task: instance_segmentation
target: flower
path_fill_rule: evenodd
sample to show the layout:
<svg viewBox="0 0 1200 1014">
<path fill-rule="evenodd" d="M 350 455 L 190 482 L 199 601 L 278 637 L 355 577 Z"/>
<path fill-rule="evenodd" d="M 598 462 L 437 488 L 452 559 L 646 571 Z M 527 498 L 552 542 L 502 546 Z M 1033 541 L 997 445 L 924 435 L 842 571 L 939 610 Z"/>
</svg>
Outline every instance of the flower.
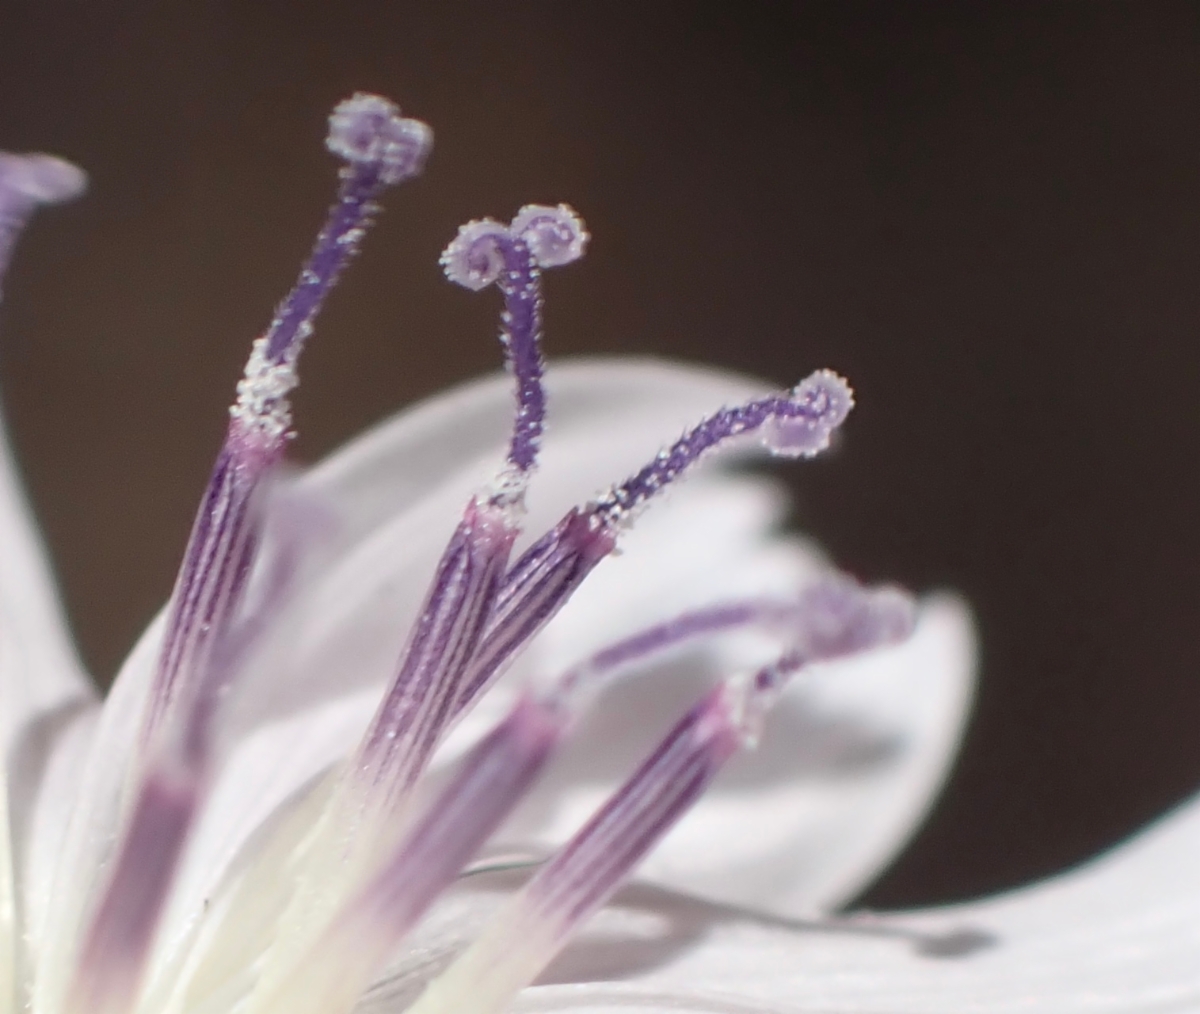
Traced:
<svg viewBox="0 0 1200 1014">
<path fill-rule="evenodd" d="M 469 385 L 400 416 L 298 478 L 282 472 L 299 357 L 323 302 L 370 227 L 383 192 L 421 171 L 432 140 L 428 128 L 377 96 L 356 95 L 333 110 L 327 146 L 343 162 L 337 198 L 299 279 L 252 350 L 170 602 L 132 653 L 102 705 L 74 656 L 9 460 L 0 468 L 0 691 L 4 699 L 4 852 L 0 857 L 0 996 L 40 1014 L 299 1011 L 332 1014 L 404 989 L 417 1010 L 504 1010 L 639 866 L 644 881 L 788 916 L 845 901 L 878 869 L 922 815 L 956 744 L 972 677 L 969 623 L 956 601 L 932 600 L 918 608 L 896 588 L 867 589 L 830 569 L 806 543 L 773 534 L 780 498 L 766 481 L 712 470 L 714 452 L 756 440 L 778 456 L 807 457 L 823 451 L 853 403 L 842 378 L 820 370 L 786 393 L 701 370 L 630 361 L 570 365 L 543 379 L 541 273 L 581 258 L 589 237 L 568 205 L 527 205 L 507 224 L 485 219 L 464 226 L 442 256 L 447 278 L 470 289 L 499 288 L 507 376 Z M 0 269 L 34 207 L 77 195 L 83 175 L 51 156 L 0 156 Z M 703 806 L 693 806 L 727 761 L 756 742 L 772 708 L 771 747 L 731 771 Z M 442 971 L 461 941 L 479 929 L 474 945 Z M 671 487 L 669 508 L 647 511 Z"/>
</svg>

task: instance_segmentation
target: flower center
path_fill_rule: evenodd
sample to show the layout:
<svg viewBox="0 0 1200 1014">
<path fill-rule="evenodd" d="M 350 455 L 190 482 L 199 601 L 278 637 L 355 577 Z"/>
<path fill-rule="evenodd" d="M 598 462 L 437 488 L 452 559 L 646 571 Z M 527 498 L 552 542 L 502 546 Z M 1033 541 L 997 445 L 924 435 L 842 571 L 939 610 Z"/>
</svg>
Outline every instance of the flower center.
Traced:
<svg viewBox="0 0 1200 1014">
<path fill-rule="evenodd" d="M 102 884 L 81 912 L 63 1014 L 129 1014 L 134 1011 L 227 1009 L 228 968 L 239 969 L 235 1001 L 239 1013 L 340 1014 L 351 1007 L 437 898 L 457 880 L 571 734 L 582 711 L 616 679 L 664 651 L 749 627 L 768 634 L 779 647 L 775 662 L 707 690 L 604 806 L 542 867 L 465 954 L 416 1003 L 418 1012 L 498 1011 L 535 976 L 698 798 L 729 757 L 756 742 L 765 712 L 804 666 L 897 641 L 912 629 L 911 602 L 893 589 L 872 591 L 830 575 L 786 598 L 725 601 L 652 625 L 599 651 L 561 675 L 525 686 L 507 716 L 469 752 L 446 787 L 418 806 L 415 793 L 436 749 L 662 492 L 720 449 L 755 438 L 775 454 L 807 457 L 822 452 L 854 403 L 848 385 L 830 371 L 817 371 L 792 389 L 722 409 L 701 420 L 627 479 L 571 510 L 513 560 L 546 423 L 542 334 L 542 272 L 581 258 L 589 238 L 582 221 L 568 205 L 527 205 L 506 225 L 487 218 L 463 226 L 441 257 L 447 278 L 474 291 L 495 285 L 501 293 L 500 339 L 516 396 L 507 451 L 492 482 L 470 499 L 439 561 L 377 709 L 353 755 L 291 816 L 260 837 L 220 904 L 196 917 L 193 930 L 151 978 L 148 969 L 182 858 L 221 761 L 213 742 L 228 691 L 247 672 L 248 645 L 266 635 L 296 573 L 289 549 L 264 552 L 265 492 L 290 440 L 297 361 L 321 307 L 372 222 L 383 190 L 419 173 L 431 143 L 430 129 L 376 96 L 356 95 L 333 110 L 326 146 L 343 162 L 337 198 L 295 285 L 251 351 L 223 444 L 201 502 L 171 599 L 158 663 L 145 700 L 137 749 L 124 775 L 126 816 Z M 48 156 L 0 156 L 0 273 L 19 230 L 37 203 L 69 197 L 83 187 L 78 170 Z M 254 573 L 269 590 L 255 599 L 246 593 Z M 249 951 L 244 928 L 266 926 Z"/>
</svg>

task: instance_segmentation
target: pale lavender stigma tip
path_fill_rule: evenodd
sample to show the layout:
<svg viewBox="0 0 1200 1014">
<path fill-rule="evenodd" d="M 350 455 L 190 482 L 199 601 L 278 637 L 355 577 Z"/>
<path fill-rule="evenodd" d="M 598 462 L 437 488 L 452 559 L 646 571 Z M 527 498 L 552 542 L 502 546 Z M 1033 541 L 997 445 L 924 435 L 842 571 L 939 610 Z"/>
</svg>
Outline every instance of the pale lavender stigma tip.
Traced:
<svg viewBox="0 0 1200 1014">
<path fill-rule="evenodd" d="M 73 164 L 55 156 L 38 153 L 20 155 L 0 152 L 0 210 L 18 202 L 30 206 L 61 203 L 75 198 L 83 193 L 87 184 L 86 174 Z"/>
<path fill-rule="evenodd" d="M 758 434 L 774 453 L 792 456 L 813 456 L 828 446 L 832 434 L 843 422 L 853 404 L 850 388 L 845 381 L 829 370 L 813 373 L 789 393 L 771 395 L 717 412 L 701 421 L 628 480 L 594 502 L 590 511 L 604 524 L 625 524 L 643 506 L 667 486 L 713 451 L 737 438 Z"/>
<path fill-rule="evenodd" d="M 582 220 L 570 205 L 560 204 L 556 207 L 537 205 L 528 205 L 522 208 L 513 219 L 510 228 L 511 233 L 525 241 L 539 266 L 543 268 L 561 266 L 581 258 L 590 239 Z"/>
<path fill-rule="evenodd" d="M 502 474 L 493 499 L 496 503 L 519 504 L 537 457 L 545 416 L 541 343 L 541 269 L 567 264 L 581 257 L 589 237 L 582 220 L 568 205 L 549 206 L 530 205 L 521 209 L 508 227 L 488 218 L 463 225 L 440 257 L 447 279 L 476 292 L 496 283 L 505 299 L 501 338 L 517 387 L 517 408 L 506 473 Z"/>
<path fill-rule="evenodd" d="M 359 93 L 338 104 L 329 117 L 329 131 L 326 143 L 330 152 L 352 164 L 368 164 L 376 168 L 382 182 L 393 185 L 420 173 L 432 146 L 432 133 L 428 126 L 419 120 L 401 117 L 399 108 L 387 99 L 367 93 Z"/>
<path fill-rule="evenodd" d="M 786 457 L 813 457 L 828 448 L 832 435 L 845 420 L 854 404 L 852 389 L 845 380 L 832 371 L 822 370 L 811 375 L 793 389 L 790 400 L 795 404 L 805 406 L 807 411 L 776 415 L 763 426 L 763 444 L 774 454 Z"/>
<path fill-rule="evenodd" d="M 70 163 L 50 155 L 34 153 L 21 155 L 0 152 L 0 281 L 6 271 L 16 241 L 30 216 L 38 206 L 64 202 L 78 196 L 86 189 L 86 173 Z"/>
<path fill-rule="evenodd" d="M 508 227 L 491 219 L 484 219 L 470 222 L 460 227 L 456 236 L 442 253 L 440 260 L 447 278 L 454 283 L 475 291 L 479 291 L 495 283 L 506 267 L 501 242 L 510 239 Z"/>
</svg>

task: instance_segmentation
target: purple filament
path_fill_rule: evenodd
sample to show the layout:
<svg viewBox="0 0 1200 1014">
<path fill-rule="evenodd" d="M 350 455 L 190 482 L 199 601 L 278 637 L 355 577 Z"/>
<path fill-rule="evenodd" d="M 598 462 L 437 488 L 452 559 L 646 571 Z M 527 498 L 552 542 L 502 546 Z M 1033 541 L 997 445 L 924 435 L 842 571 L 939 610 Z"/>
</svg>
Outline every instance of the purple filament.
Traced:
<svg viewBox="0 0 1200 1014">
<path fill-rule="evenodd" d="M 520 649 L 530 641 L 560 609 L 591 572 L 597 563 L 611 552 L 616 542 L 612 535 L 594 525 L 588 517 L 573 511 L 521 556 L 506 574 L 479 646 L 470 662 L 456 714 L 464 712 L 491 686 Z"/>
<path fill-rule="evenodd" d="M 267 332 L 266 357 L 272 362 L 278 363 L 295 354 L 311 332 L 312 324 L 324 300 L 346 266 L 358 251 L 362 237 L 378 208 L 375 201 L 385 186 L 379 163 L 365 162 L 350 165 L 343 169 L 338 196 L 293 289 L 279 306 Z"/>
<path fill-rule="evenodd" d="M 794 432 L 788 431 L 788 445 L 779 449 L 785 453 L 815 454 L 827 444 L 829 435 L 843 421 L 851 403 L 848 389 L 842 381 L 826 371 L 818 371 L 787 394 L 775 394 L 719 411 L 703 420 L 629 479 L 595 502 L 591 509 L 598 518 L 609 524 L 618 524 L 711 452 L 732 439 L 748 435 L 785 422 L 806 432 L 802 444 Z"/>
<path fill-rule="evenodd" d="M 788 652 L 747 680 L 730 679 L 713 690 L 688 712 L 620 789 L 550 861 L 537 872 L 525 889 L 525 898 L 538 919 L 551 925 L 564 945 L 573 929 L 607 900 L 639 862 L 691 807 L 731 755 L 755 742 L 762 717 L 777 700 L 786 681 L 804 666 L 896 642 L 911 633 L 913 617 L 912 599 L 892 588 L 868 590 L 841 575 L 831 574 L 804 591 L 795 602 L 741 602 L 688 613 L 607 647 L 557 681 L 546 704 L 563 712 L 579 688 L 611 671 L 686 641 L 746 625 L 762 623 L 790 633 Z"/>
<path fill-rule="evenodd" d="M 729 709 L 727 689 L 719 686 L 687 713 L 631 777 L 587 823 L 529 882 L 525 895 L 542 916 L 563 928 L 564 934 L 605 903 L 636 864 L 695 803 L 726 760 L 736 752 L 741 742 Z"/>
<path fill-rule="evenodd" d="M 602 690 L 607 677 L 616 671 L 687 643 L 741 628 L 756 626 L 784 629 L 790 620 L 795 627 L 801 607 L 796 602 L 749 600 L 716 605 L 684 613 L 662 623 L 650 627 L 602 649 L 583 662 L 564 673 L 556 681 L 551 692 L 552 698 L 567 704 L 581 690 L 593 693 Z"/>
<path fill-rule="evenodd" d="M 494 508 L 472 503 L 443 555 L 400 661 L 399 668 L 360 746 L 361 765 L 374 785 L 380 787 L 389 799 L 398 800 L 414 784 L 456 708 L 467 666 L 477 647 L 503 576 L 515 532 L 505 525 Z"/>
<path fill-rule="evenodd" d="M 496 282 L 505 300 L 501 337 L 516 384 L 517 408 L 508 457 L 509 462 L 522 473 L 528 473 L 535 465 L 545 417 L 545 395 L 542 383 L 543 359 L 540 351 L 542 298 L 539 269 L 525 241 L 510 238 L 497 240 L 506 267 Z"/>
<path fill-rule="evenodd" d="M 146 720 L 147 733 L 158 727 L 179 693 L 181 681 L 203 679 L 215 634 L 225 630 L 242 597 L 258 541 L 257 511 L 253 502 L 261 479 L 261 461 L 247 462 L 236 445 L 227 444 L 220 453 L 199 508 L 177 581 L 168 619 L 167 629 Z"/>
<path fill-rule="evenodd" d="M 85 934 L 73 984 L 71 1009 L 79 1011 L 116 1012 L 127 1011 L 135 997 L 184 844 L 195 817 L 200 795 L 197 785 L 187 778 L 179 782 L 166 777 L 152 777 L 142 783 L 101 901 Z"/>
<path fill-rule="evenodd" d="M 457 774 L 421 816 L 403 842 L 349 910 L 366 909 L 374 912 L 376 921 L 388 927 L 389 944 L 398 942 L 443 890 L 448 887 L 531 786 L 553 752 L 565 728 L 559 714 L 528 698 L 523 698 L 504 721 L 471 750 Z"/>
<path fill-rule="evenodd" d="M 412 927 L 444 889 L 458 877 L 462 869 L 526 794 L 570 728 L 578 702 L 566 700 L 583 683 L 600 684 L 602 675 L 687 641 L 748 625 L 794 618 L 797 603 L 746 601 L 687 613 L 608 647 L 557 680 L 550 695 L 522 694 L 505 719 L 468 754 L 455 776 L 427 809 L 366 887 L 344 910 L 343 921 L 367 919 L 371 943 L 381 959 Z"/>
</svg>

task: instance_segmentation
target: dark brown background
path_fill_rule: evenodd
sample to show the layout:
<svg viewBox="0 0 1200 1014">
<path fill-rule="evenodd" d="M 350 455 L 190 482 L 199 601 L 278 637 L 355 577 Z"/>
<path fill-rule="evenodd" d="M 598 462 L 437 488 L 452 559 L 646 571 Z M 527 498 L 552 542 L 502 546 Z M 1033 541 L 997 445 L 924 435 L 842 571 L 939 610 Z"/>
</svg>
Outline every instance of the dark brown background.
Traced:
<svg viewBox="0 0 1200 1014">
<path fill-rule="evenodd" d="M 1200 403 L 1200 158 L 1200 11 L 1196 4 L 756 4 L 580 3 L 0 0 L 0 138 L 7 148 L 57 151 L 91 170 L 94 190 L 85 202 L 43 215 L 9 282 L 0 355 L 7 412 L 88 661 L 105 677 L 166 592 L 246 348 L 291 279 L 330 195 L 333 164 L 319 147 L 327 108 L 353 89 L 381 90 L 436 126 L 438 144 L 425 178 L 396 194 L 362 261 L 335 296 L 305 363 L 297 453 L 309 460 L 400 405 L 496 364 L 492 297 L 473 298 L 440 280 L 435 257 L 461 220 L 509 213 L 525 201 L 572 201 L 596 236 L 585 264 L 550 279 L 552 352 L 647 352 L 711 361 L 785 382 L 826 364 L 852 377 L 861 401 L 840 456 L 793 472 L 800 520 L 846 565 L 867 576 L 962 589 L 978 610 L 985 648 L 982 698 L 961 767 L 935 820 L 868 901 L 888 905 L 958 897 L 1053 871 L 1107 844 L 1200 784 Z"/>
</svg>

